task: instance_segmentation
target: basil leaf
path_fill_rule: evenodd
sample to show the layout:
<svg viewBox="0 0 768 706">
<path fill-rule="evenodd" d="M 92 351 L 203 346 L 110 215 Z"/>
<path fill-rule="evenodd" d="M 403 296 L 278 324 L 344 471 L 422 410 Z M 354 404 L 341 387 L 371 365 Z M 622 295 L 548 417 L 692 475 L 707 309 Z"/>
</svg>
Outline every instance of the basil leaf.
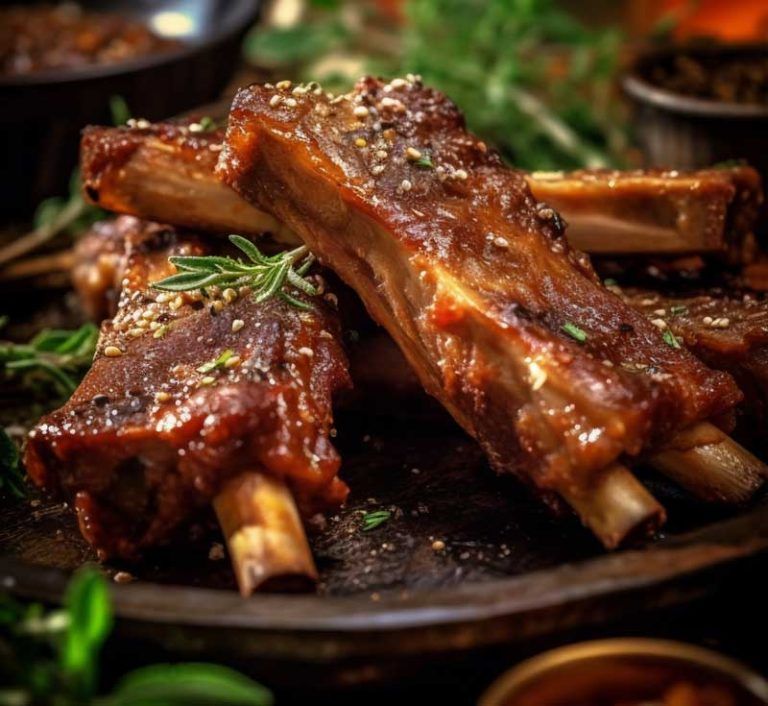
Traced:
<svg viewBox="0 0 768 706">
<path fill-rule="evenodd" d="M 127 675 L 105 701 L 110 706 L 272 706 L 273 696 L 267 689 L 245 676 L 226 667 L 199 663 L 155 665 L 139 669 Z"/>
<path fill-rule="evenodd" d="M 105 578 L 93 567 L 87 567 L 76 573 L 70 584 L 66 595 L 65 606 L 69 616 L 69 623 L 60 654 L 60 664 L 67 683 L 74 692 L 83 697 L 92 695 L 95 687 L 99 652 L 112 627 L 113 617 L 110 597 Z"/>
</svg>

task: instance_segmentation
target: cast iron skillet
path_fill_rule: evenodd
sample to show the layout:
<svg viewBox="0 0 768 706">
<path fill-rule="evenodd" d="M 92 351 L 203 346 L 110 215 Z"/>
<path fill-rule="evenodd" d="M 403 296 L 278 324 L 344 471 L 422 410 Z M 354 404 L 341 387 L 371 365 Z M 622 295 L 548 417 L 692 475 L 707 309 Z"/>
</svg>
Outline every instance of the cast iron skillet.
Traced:
<svg viewBox="0 0 768 706">
<path fill-rule="evenodd" d="M 65 194 L 69 177 L 76 163 L 80 129 L 89 123 L 110 124 L 109 100 L 113 95 L 124 97 L 134 116 L 155 120 L 187 110 L 217 98 L 237 67 L 242 37 L 257 18 L 261 0 L 83 0 L 80 4 L 87 9 L 117 11 L 142 18 L 150 24 L 161 13 L 175 13 L 181 33 L 176 36 L 184 43 L 179 49 L 164 53 L 144 56 L 114 65 L 86 67 L 70 71 L 48 71 L 22 76 L 0 76 L 0 133 L 2 137 L 2 172 L 5 178 L 0 195 L 0 216 L 27 216 L 31 208 L 46 196 Z"/>
</svg>

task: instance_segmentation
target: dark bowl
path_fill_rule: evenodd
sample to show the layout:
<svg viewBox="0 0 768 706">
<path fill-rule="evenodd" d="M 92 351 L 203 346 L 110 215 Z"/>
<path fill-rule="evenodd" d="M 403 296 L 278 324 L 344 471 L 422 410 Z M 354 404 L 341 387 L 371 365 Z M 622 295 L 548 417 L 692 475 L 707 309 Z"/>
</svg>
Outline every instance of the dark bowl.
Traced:
<svg viewBox="0 0 768 706">
<path fill-rule="evenodd" d="M 760 171 L 764 180 L 768 177 L 768 152 L 765 148 L 768 131 L 768 105 L 735 103 L 697 98 L 670 91 L 654 84 L 651 78 L 654 67 L 669 64 L 679 53 L 696 59 L 728 61 L 740 58 L 768 58 L 768 44 L 667 47 L 640 56 L 623 79 L 623 88 L 633 104 L 634 130 L 648 167 L 698 168 L 733 159 L 746 160 Z"/>
<path fill-rule="evenodd" d="M 80 131 L 87 123 L 111 123 L 109 104 L 112 96 L 123 96 L 133 116 L 156 120 L 187 110 L 217 98 L 238 66 L 241 39 L 258 16 L 261 0 L 83 0 L 80 4 L 86 9 L 115 11 L 150 22 L 162 12 L 174 13 L 181 18 L 181 32 L 175 36 L 184 43 L 180 48 L 111 65 L 96 65 L 73 70 L 40 72 L 29 75 L 0 77 L 0 129 L 2 133 L 2 171 L 4 182 L 0 194 L 0 216 L 26 215 L 44 197 L 65 193 L 69 177 L 76 164 Z"/>
</svg>

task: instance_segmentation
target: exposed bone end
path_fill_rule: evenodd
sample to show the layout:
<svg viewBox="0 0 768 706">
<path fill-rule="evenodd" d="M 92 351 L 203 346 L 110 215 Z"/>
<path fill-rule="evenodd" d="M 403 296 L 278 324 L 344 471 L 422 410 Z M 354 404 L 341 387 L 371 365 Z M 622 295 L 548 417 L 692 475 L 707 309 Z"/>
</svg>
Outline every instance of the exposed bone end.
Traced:
<svg viewBox="0 0 768 706">
<path fill-rule="evenodd" d="M 626 467 L 620 464 L 612 464 L 598 475 L 589 486 L 582 488 L 563 488 L 557 489 L 565 500 L 571 505 L 585 525 L 589 527 L 607 549 L 611 549 L 651 535 L 665 522 L 666 514 L 664 509 L 649 492 Z"/>
<path fill-rule="evenodd" d="M 240 592 L 244 596 L 248 596 L 258 589 L 278 588 L 282 590 L 306 590 L 314 586 L 318 576 L 303 526 L 291 493 L 283 481 L 258 472 L 247 472 L 230 481 L 214 500 L 215 510 L 225 536 Z"/>
<path fill-rule="evenodd" d="M 677 436 L 669 447 L 654 455 L 650 460 L 651 465 L 699 498 L 706 501 L 736 504 L 748 501 L 768 478 L 768 469 L 765 464 L 719 429 L 709 423 L 700 423 Z"/>
</svg>

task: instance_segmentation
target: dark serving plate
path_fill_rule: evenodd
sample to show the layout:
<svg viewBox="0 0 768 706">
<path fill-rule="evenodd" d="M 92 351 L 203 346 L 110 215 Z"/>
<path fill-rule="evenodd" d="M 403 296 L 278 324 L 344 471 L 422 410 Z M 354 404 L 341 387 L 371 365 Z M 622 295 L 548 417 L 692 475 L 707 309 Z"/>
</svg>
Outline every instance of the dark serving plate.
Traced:
<svg viewBox="0 0 768 706">
<path fill-rule="evenodd" d="M 425 661 L 459 659 L 578 629 L 591 629 L 608 621 L 682 604 L 754 578 L 765 570 L 768 545 L 768 503 L 764 499 L 738 511 L 717 510 L 692 501 L 662 479 L 650 476 L 644 479 L 670 512 L 666 534 L 643 547 L 606 554 L 575 520 L 553 517 L 515 483 L 492 475 L 475 445 L 449 424 L 435 425 L 414 419 L 390 420 L 360 416 L 339 421 L 345 476 L 354 491 L 350 503 L 312 543 L 322 579 L 317 595 L 256 595 L 246 601 L 235 592 L 227 561 L 208 558 L 215 535 L 201 534 L 199 540 L 150 557 L 139 567 L 108 566 L 109 572 L 127 568 L 138 579 L 128 584 L 114 584 L 113 593 L 122 636 L 152 649 L 186 658 L 210 658 L 244 667 L 276 686 L 306 679 L 306 683 L 335 685 L 378 681 L 418 670 Z M 55 603 L 61 600 L 69 572 L 92 557 L 76 531 L 70 511 L 59 503 L 40 499 L 4 506 L 0 536 L 0 585 L 21 596 Z M 374 531 L 359 529 L 362 510 L 389 507 L 394 517 Z M 433 549 L 434 540 L 445 541 L 445 550 Z"/>
<path fill-rule="evenodd" d="M 65 71 L 49 71 L 20 76 L 0 76 L 0 132 L 2 136 L 2 173 L 6 177 L 0 195 L 0 215 L 28 215 L 31 208 L 46 196 L 65 194 L 69 177 L 76 163 L 80 130 L 89 123 L 110 124 L 109 102 L 112 96 L 122 96 L 135 117 L 156 120 L 213 100 L 218 97 L 238 65 L 242 37 L 258 16 L 261 0 L 83 0 L 79 3 L 86 9 L 116 11 L 142 19 L 153 27 L 158 17 L 171 18 L 175 37 L 182 41 L 182 47 L 169 52 L 149 55 L 117 64 L 87 67 Z"/>
</svg>

